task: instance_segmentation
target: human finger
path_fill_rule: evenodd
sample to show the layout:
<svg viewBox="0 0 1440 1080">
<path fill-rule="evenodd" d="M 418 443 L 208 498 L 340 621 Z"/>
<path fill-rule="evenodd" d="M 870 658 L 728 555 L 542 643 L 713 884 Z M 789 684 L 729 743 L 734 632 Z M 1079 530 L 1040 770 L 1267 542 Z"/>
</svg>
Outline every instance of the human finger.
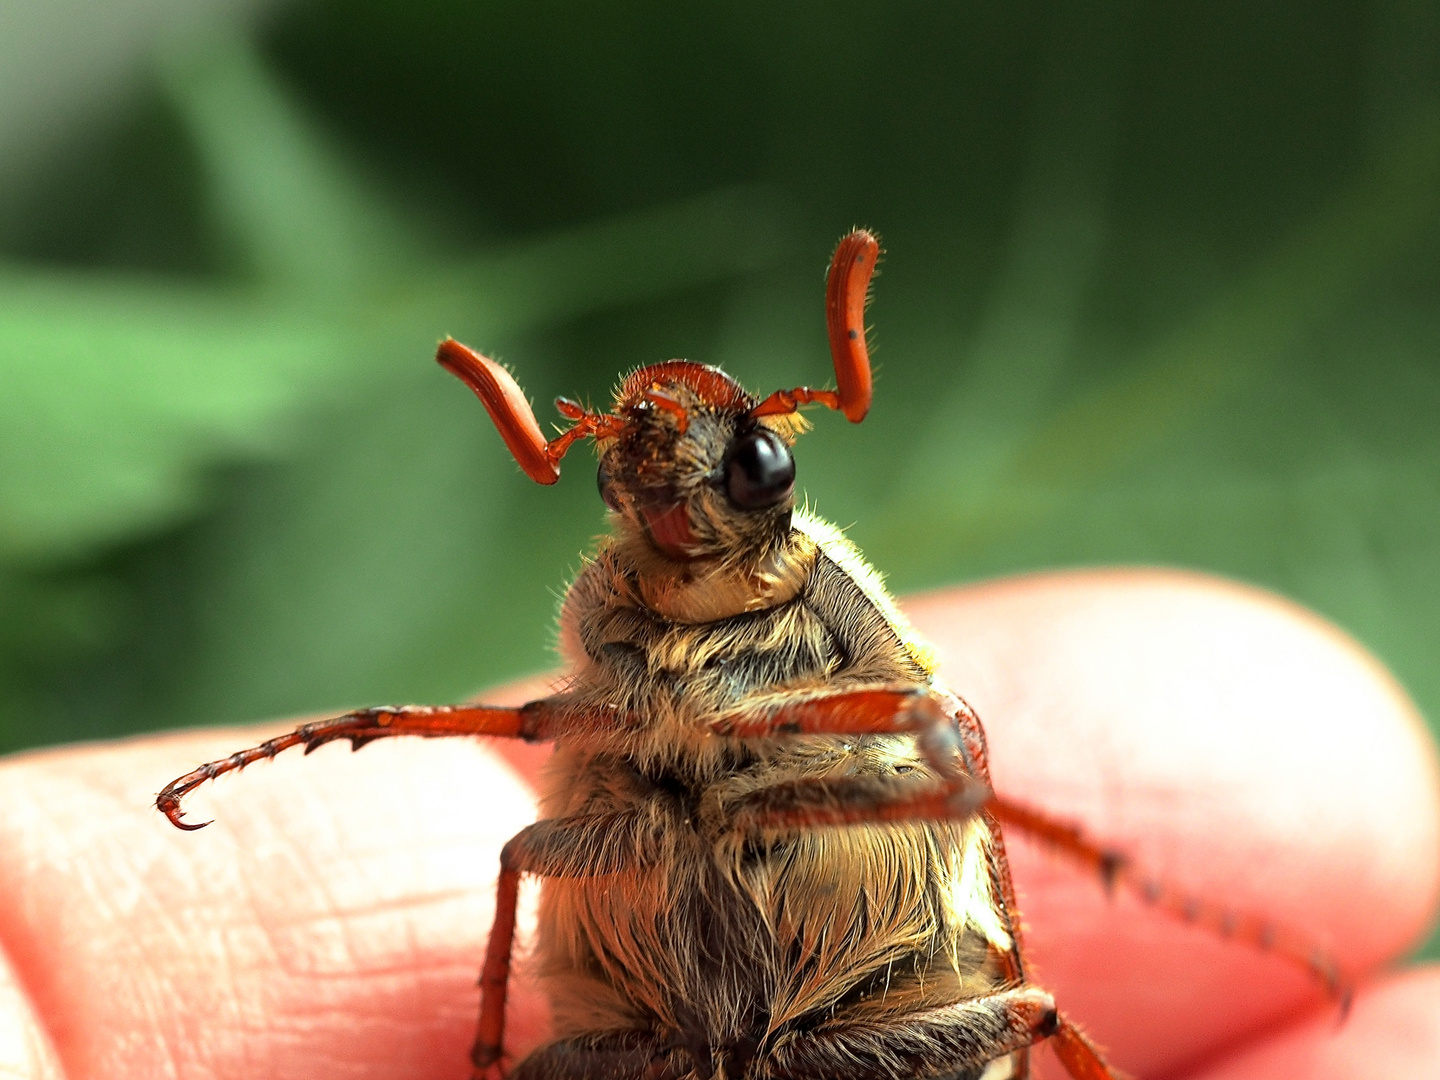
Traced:
<svg viewBox="0 0 1440 1080">
<path fill-rule="evenodd" d="M 1266 593 L 1203 576 L 1154 571 L 1110 571 L 1036 575 L 929 595 L 907 605 L 919 629 L 938 647 L 945 679 L 976 708 L 987 727 L 997 790 L 1070 821 L 1176 886 L 1312 936 L 1355 978 L 1412 948 L 1431 922 L 1440 874 L 1440 808 L 1431 743 L 1406 696 L 1372 657 L 1318 617 Z M 1146 908 L 1132 895 L 1109 897 L 1089 875 L 1011 831 L 1007 835 L 1035 978 L 1110 1051 L 1113 1062 L 1138 1075 L 1170 1074 L 1320 1001 L 1319 984 L 1298 966 Z"/>
<path fill-rule="evenodd" d="M 138 773 L 161 776 L 258 738 L 250 731 L 197 737 L 205 747 L 173 744 L 147 761 L 145 742 L 21 758 L 25 784 L 4 783 L 4 863 L 11 863 L 14 808 L 30 801 L 50 807 L 46 814 L 20 815 L 18 831 L 34 833 L 20 860 L 44 869 L 50 888 L 5 892 L 27 909 L 26 918 L 0 921 L 38 949 L 30 981 L 43 989 L 48 970 L 68 973 L 41 1001 L 57 1030 L 88 1033 L 61 1043 L 72 1076 L 121 1076 L 166 1054 L 184 1062 L 188 1075 L 289 1074 L 305 1063 L 306 1075 L 449 1075 L 473 1029 L 473 973 L 489 916 L 488 889 L 500 841 L 529 817 L 524 795 L 484 748 L 464 743 L 385 742 L 355 758 L 334 747 L 312 762 L 289 757 L 212 788 L 210 809 L 236 832 L 223 846 L 200 853 L 176 845 L 158 857 L 128 816 L 137 806 L 148 823 L 154 779 L 97 803 L 67 798 Z M 948 676 L 990 719 L 998 780 L 1015 792 L 1065 793 L 1034 770 L 1075 760 L 1060 733 L 1084 734 L 1086 715 L 1114 710 L 1115 682 L 1097 677 L 1091 687 L 1078 685 L 1063 661 L 1123 646 L 1132 619 L 1146 625 L 1159 614 L 1127 585 L 1123 603 L 1098 603 L 1079 579 L 1050 578 L 957 592 L 916 611 L 942 649 L 951 654 Z M 1054 911 L 1082 919 L 1099 890 L 1067 870 L 1017 852 L 1043 976 L 1073 1014 L 1100 1030 L 1109 1013 L 1088 1007 L 1065 987 L 1066 977 L 1123 992 L 1130 984 L 1084 967 L 1085 952 L 1047 950 L 1045 936 L 1087 930 L 1054 922 Z M 139 935 L 112 948 L 82 947 L 95 896 L 125 894 Z M 511 1017 L 517 1052 L 536 1037 L 541 1010 L 521 973 Z M 1255 611 L 1226 601 L 1206 624 L 1229 635 L 1254 621 Z M 422 886 L 436 871 L 416 874 L 415 862 L 449 866 L 454 893 L 442 901 Z M 1127 953 L 1102 926 L 1113 910 L 1098 904 L 1101 930 L 1088 939 L 1106 964 Z M 171 869 L 138 874 L 123 854 L 134 848 Z M 1027 731 L 1045 741 L 1042 754 L 1015 753 Z M 96 820 L 106 822 L 96 858 L 84 854 Z M 1150 979 L 1155 968 L 1121 962 L 1117 970 Z M 1059 627 L 1049 645 L 1034 637 L 1035 626 Z M 1362 686 L 1358 699 L 1369 709 L 1378 678 Z M 285 949 L 243 949 L 257 940 L 279 939 Z M 160 831 L 177 844 L 214 841 L 171 833 Z M 1297 629 L 1283 622 L 1270 630 L 1286 641 Z M 121 962 L 124 979 L 106 973 L 105 960 Z M 1074 709 L 1035 708 L 1058 700 L 1072 700 Z M 156 947 L 153 923 L 172 923 Z M 982 642 L 965 638 L 966 628 L 983 627 Z M 49 911 L 62 895 L 74 910 Z M 1121 787 L 1148 773 L 1124 772 Z M 472 917 L 455 914 L 469 896 Z M 326 963 L 302 960 L 329 949 Z M 1141 1015 L 1153 1002 L 1126 1003 Z M 186 913 L 178 928 L 168 909 Z M 1003 718 L 1029 715 L 1033 726 Z"/>
<path fill-rule="evenodd" d="M 154 794 L 173 774 L 276 733 L 268 724 L 69 748 L 19 756 L 0 764 L 0 941 L 26 994 L 6 1016 L 32 1015 L 52 1042 L 68 1080 L 262 1077 L 453 1078 L 462 1071 L 475 1023 L 476 973 L 493 909 L 492 896 L 500 845 L 535 816 L 531 793 L 487 747 L 470 740 L 396 740 L 353 755 L 345 746 L 326 747 L 310 758 L 287 754 L 195 793 L 193 820 L 216 819 L 210 827 L 192 835 L 174 830 L 153 808 Z M 516 980 L 515 1046 L 535 1042 L 543 1012 L 524 980 Z"/>
<path fill-rule="evenodd" d="M 1394 1078 L 1433 1076 L 1440 1068 L 1440 967 L 1433 965 L 1389 976 L 1362 988 L 1346 1021 L 1340 1025 L 1328 1016 L 1313 1016 L 1270 1033 L 1233 1054 L 1188 1076 L 1185 1080 L 1269 1080 L 1279 1076 L 1292 1080 L 1390 1080 Z"/>
<path fill-rule="evenodd" d="M 60 1064 L 45 1026 L 33 1007 L 25 988 L 5 955 L 0 954 L 0 1076 L 12 1080 L 63 1080 Z"/>
</svg>

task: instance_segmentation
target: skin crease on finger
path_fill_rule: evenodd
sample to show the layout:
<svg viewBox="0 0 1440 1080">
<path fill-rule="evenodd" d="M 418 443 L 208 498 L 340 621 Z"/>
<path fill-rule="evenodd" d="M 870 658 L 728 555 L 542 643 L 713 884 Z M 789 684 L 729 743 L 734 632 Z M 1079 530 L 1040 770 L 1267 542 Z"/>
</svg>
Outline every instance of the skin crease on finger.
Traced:
<svg viewBox="0 0 1440 1080">
<path fill-rule="evenodd" d="M 448 1077 L 463 1073 L 499 846 L 535 814 L 520 773 L 536 767 L 534 748 L 494 749 L 469 740 L 395 740 L 353 755 L 341 747 L 277 758 L 197 794 L 192 814 L 217 823 L 197 836 L 175 833 L 150 806 L 160 784 L 194 763 L 256 742 L 257 730 L 232 728 L 33 753 L 0 764 L 0 943 L 26 996 L 0 988 L 0 1051 L 33 1044 L 37 1057 L 8 1075 L 43 1078 L 46 1047 L 53 1044 L 69 1080 L 184 1077 Z M 905 606 L 941 655 L 943 675 L 986 719 L 997 787 L 1071 820 L 1178 883 L 1317 935 L 1356 976 L 1405 953 L 1426 931 L 1440 882 L 1440 805 L 1432 750 L 1411 705 L 1375 661 L 1322 621 L 1271 596 L 1195 575 L 1117 571 L 1033 576 L 918 598 Z M 1334 1056 L 1370 1029 L 1378 1002 L 1440 1014 L 1438 979 L 1415 974 L 1360 995 L 1353 1023 L 1325 1044 L 1334 1027 L 1311 980 L 1279 960 L 1178 924 L 1124 896 L 1108 900 L 1093 880 L 1016 837 L 1010 841 L 1035 977 L 1135 1075 L 1178 1076 L 1200 1066 L 1209 1080 L 1278 1074 L 1246 1071 L 1246 1056 L 1279 1046 Z M 519 1055 L 544 1036 L 543 1010 L 521 968 L 512 996 L 513 1050 Z M 1319 1079 L 1388 1075 L 1378 1046 L 1374 1072 L 1282 1072 Z M 27 1006 L 44 1032 L 26 1035 Z"/>
</svg>

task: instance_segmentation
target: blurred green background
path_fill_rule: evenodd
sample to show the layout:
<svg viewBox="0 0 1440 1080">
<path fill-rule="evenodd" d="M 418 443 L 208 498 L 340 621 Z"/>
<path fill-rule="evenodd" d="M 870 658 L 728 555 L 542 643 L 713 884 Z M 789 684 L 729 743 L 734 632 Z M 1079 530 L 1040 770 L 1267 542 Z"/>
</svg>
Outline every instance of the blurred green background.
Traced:
<svg viewBox="0 0 1440 1080">
<path fill-rule="evenodd" d="M 837 236 L 857 222 L 881 231 L 888 252 L 873 309 L 878 373 L 875 411 L 860 429 L 823 416 L 797 452 L 803 487 L 903 591 L 1042 566 L 1131 562 L 1198 567 L 1262 584 L 1316 608 L 1362 639 L 1394 668 L 1432 718 L 1440 715 L 1440 6 L 1427 2 L 957 4 L 581 2 L 30 0 L 0 22 L 0 426 L 0 748 L 179 725 L 463 696 L 488 683 L 549 666 L 557 592 L 602 522 L 585 452 L 554 491 L 524 481 L 474 399 L 430 360 L 446 332 L 510 361 L 547 422 L 556 392 L 603 400 L 618 371 L 678 355 L 724 366 L 758 391 L 830 379 L 822 316 L 823 268 Z"/>
</svg>

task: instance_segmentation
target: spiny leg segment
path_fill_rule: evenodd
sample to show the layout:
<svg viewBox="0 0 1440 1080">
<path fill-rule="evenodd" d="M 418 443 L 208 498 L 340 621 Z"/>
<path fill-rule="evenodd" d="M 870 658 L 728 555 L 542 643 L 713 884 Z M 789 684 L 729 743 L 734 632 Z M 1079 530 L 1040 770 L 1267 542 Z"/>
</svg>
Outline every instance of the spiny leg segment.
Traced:
<svg viewBox="0 0 1440 1080">
<path fill-rule="evenodd" d="M 1339 1005 L 1342 1016 L 1347 1015 L 1354 990 L 1343 977 L 1334 958 L 1304 935 L 1254 914 L 1240 912 L 1140 872 L 1126 855 L 1092 842 L 1077 825 L 1061 821 L 999 795 L 992 795 L 986 807 L 1004 826 L 1025 832 L 1056 852 L 1093 870 L 1109 891 L 1118 886 L 1181 921 L 1198 925 L 1224 938 L 1233 939 L 1281 957 L 1307 970 Z"/>
<path fill-rule="evenodd" d="M 355 750 L 381 738 L 405 735 L 428 737 L 471 736 L 478 735 L 524 739 L 534 741 L 546 739 L 554 713 L 548 698 L 516 708 L 475 705 L 421 706 L 386 706 L 358 710 L 333 719 L 304 724 L 291 732 L 201 766 L 169 783 L 157 796 L 156 806 L 176 827 L 190 832 L 205 827 L 209 822 L 195 824 L 183 821 L 182 799 L 199 785 L 263 759 L 267 760 L 294 746 L 303 746 L 306 754 L 329 742 L 347 739 Z"/>
</svg>

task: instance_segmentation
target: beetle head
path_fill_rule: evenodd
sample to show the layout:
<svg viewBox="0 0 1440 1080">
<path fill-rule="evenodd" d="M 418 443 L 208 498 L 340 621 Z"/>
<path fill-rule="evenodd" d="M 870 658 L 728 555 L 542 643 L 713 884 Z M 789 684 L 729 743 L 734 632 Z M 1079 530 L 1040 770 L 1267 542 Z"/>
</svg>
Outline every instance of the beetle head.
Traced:
<svg viewBox="0 0 1440 1080">
<path fill-rule="evenodd" d="M 757 418 L 750 414 L 758 402 L 721 370 L 681 360 L 635 370 L 618 388 L 613 414 L 623 420 L 616 433 L 598 438 L 600 494 L 623 528 L 645 535 L 662 554 L 676 561 L 719 556 L 743 557 L 788 533 L 796 470 L 789 445 L 804 422 L 794 413 Z"/>
<path fill-rule="evenodd" d="M 475 390 L 523 470 L 538 483 L 557 482 L 561 458 L 579 438 L 595 437 L 600 458 L 598 488 L 622 529 L 646 536 L 660 554 L 677 561 L 719 557 L 742 559 L 784 537 L 789 528 L 795 473 L 789 445 L 805 425 L 797 410 L 808 403 L 824 404 L 858 423 L 869 409 L 872 385 L 863 322 L 868 287 L 879 253 L 878 239 L 858 229 L 840 241 L 827 278 L 827 319 L 837 390 L 782 389 L 759 401 L 719 369 L 678 359 L 638 369 L 621 382 L 610 412 L 594 412 L 562 397 L 556 405 L 573 426 L 550 441 L 545 439 L 522 391 L 505 368 L 451 339 L 441 342 L 436 359 Z"/>
</svg>

